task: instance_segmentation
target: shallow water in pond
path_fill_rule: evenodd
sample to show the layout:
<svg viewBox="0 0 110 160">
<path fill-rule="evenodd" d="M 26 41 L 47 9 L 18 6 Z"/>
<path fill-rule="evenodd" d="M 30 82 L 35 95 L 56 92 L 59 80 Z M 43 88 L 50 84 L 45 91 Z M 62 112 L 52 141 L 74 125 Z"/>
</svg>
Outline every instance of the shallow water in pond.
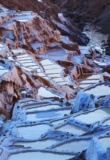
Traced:
<svg viewBox="0 0 110 160">
<path fill-rule="evenodd" d="M 51 128 L 47 125 L 42 124 L 42 125 L 29 126 L 25 127 L 19 127 L 18 130 L 19 136 L 20 136 L 26 139 L 35 139 L 40 138 L 41 135 L 47 131 L 49 130 L 47 129 Z"/>
<path fill-rule="evenodd" d="M 14 154 L 9 157 L 8 160 L 30 160 L 28 159 L 33 160 L 66 160 L 71 158 L 75 156 L 71 155 L 69 155 L 61 154 L 63 155 L 59 154 L 49 153 L 35 152 L 26 152 L 28 153 L 24 153 Z"/>
<path fill-rule="evenodd" d="M 65 116 L 63 115 L 66 115 L 70 113 L 70 110 L 62 110 L 60 111 L 52 111 L 40 112 L 33 114 L 27 114 L 27 121 L 34 121 L 38 120 L 39 121 L 43 120 L 50 119 L 60 118 L 61 116 L 61 118 Z"/>
<path fill-rule="evenodd" d="M 51 146 L 52 145 L 56 144 L 58 142 L 55 140 L 46 140 L 44 141 L 29 142 L 17 142 L 12 145 L 23 145 L 25 147 L 29 147 L 39 149 L 44 149 Z"/>
<path fill-rule="evenodd" d="M 56 129 L 60 131 L 69 132 L 74 134 L 81 135 L 85 133 L 86 132 L 82 129 L 81 129 L 78 127 L 68 124 L 65 125 L 59 128 Z"/>
<path fill-rule="evenodd" d="M 105 151 L 109 146 L 110 148 L 110 137 L 107 137 L 99 139 L 99 142 Z"/>
<path fill-rule="evenodd" d="M 88 145 L 88 142 L 90 142 L 86 140 L 84 141 L 85 140 L 81 140 L 79 141 L 75 141 L 64 144 L 55 148 L 55 149 L 59 150 L 66 151 L 66 150 L 76 152 L 80 152 L 85 149 L 86 145 Z"/>
<path fill-rule="evenodd" d="M 96 86 L 96 87 L 89 90 L 84 91 L 89 94 L 92 94 L 96 96 L 100 96 L 109 95 L 110 93 L 110 87 L 108 86 L 103 85 L 100 85 Z"/>
<path fill-rule="evenodd" d="M 25 110 L 28 112 L 39 111 L 43 111 L 55 109 L 61 109 L 61 106 L 57 105 L 47 105 L 47 106 L 35 108 L 30 108 Z"/>
<path fill-rule="evenodd" d="M 91 124 L 96 122 L 102 120 L 102 119 L 107 117 L 110 116 L 110 108 L 101 108 L 103 109 L 99 109 L 88 113 L 85 113 L 74 118 L 76 120 L 78 120 L 84 123 Z"/>
<path fill-rule="evenodd" d="M 67 55 L 66 51 L 64 49 L 61 49 L 57 50 L 52 50 L 47 52 L 46 54 L 47 54 L 49 58 L 53 59 L 54 61 L 61 60 Z"/>
</svg>

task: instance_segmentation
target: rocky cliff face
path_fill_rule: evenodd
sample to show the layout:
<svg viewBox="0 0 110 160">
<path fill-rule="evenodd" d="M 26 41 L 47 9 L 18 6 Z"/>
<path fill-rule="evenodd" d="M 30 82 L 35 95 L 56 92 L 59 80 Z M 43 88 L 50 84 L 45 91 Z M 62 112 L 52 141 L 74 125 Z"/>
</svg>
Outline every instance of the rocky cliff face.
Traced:
<svg viewBox="0 0 110 160">
<path fill-rule="evenodd" d="M 61 1 L 53 0 L 33 1 L 35 0 L 28 1 L 30 0 L 26 1 L 10 0 L 6 1 L 0 0 L 0 3 L 4 5 L 10 9 L 23 10 L 30 10 L 38 13 L 42 16 L 48 19 L 50 19 L 51 16 L 55 16 L 53 17 L 58 20 L 58 16 L 57 15 L 59 11 L 63 12 L 66 17 L 71 17 L 72 20 L 76 26 L 82 29 L 87 22 L 91 22 L 96 25 L 102 28 L 99 30 L 104 33 L 109 33 L 110 29 L 110 22 L 109 24 L 110 18 L 110 1 L 108 0 L 92 0 L 94 1 L 86 0 L 78 0 L 80 1 L 74 0 L 68 0 Z M 105 25 L 106 23 L 106 27 Z"/>
<path fill-rule="evenodd" d="M 61 2 L 55 1 L 55 3 L 58 3 L 61 8 L 62 12 L 68 17 L 68 16 L 71 17 L 74 22 L 78 27 L 83 28 L 86 23 L 89 22 L 90 22 L 100 27 L 100 31 L 104 33 L 109 33 L 110 31 L 110 1 L 108 0 L 78 0 L 80 1 L 74 0 L 70 0 L 66 1 L 67 0 L 63 1 L 59 1 Z"/>
</svg>

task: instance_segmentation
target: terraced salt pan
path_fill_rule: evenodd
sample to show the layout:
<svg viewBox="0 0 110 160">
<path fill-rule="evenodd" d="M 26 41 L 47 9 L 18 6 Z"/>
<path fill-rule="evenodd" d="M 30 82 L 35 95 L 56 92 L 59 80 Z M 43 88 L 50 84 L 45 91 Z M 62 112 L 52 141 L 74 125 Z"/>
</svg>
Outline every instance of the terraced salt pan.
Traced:
<svg viewBox="0 0 110 160">
<path fill-rule="evenodd" d="M 45 77 L 45 74 L 43 73 L 37 73 L 38 76 Z"/>
<path fill-rule="evenodd" d="M 0 17 L 6 17 L 8 14 L 5 12 L 1 12 L 0 15 Z"/>
<path fill-rule="evenodd" d="M 50 98 L 51 97 L 60 97 L 56 95 L 42 87 L 38 90 L 38 95 L 44 97 Z"/>
<path fill-rule="evenodd" d="M 89 141 L 87 140 L 82 140 L 78 141 L 79 140 L 71 142 L 70 142 L 57 147 L 55 149 L 63 151 L 67 151 L 80 152 L 85 149 L 85 148 L 88 144 Z"/>
<path fill-rule="evenodd" d="M 49 80 L 49 78 L 47 77 L 43 77 L 44 79 Z"/>
<path fill-rule="evenodd" d="M 53 125 L 57 125 L 61 124 L 65 122 L 65 119 L 61 119 L 63 120 L 59 120 L 51 122 Z"/>
<path fill-rule="evenodd" d="M 64 79 L 62 78 L 54 78 L 52 79 L 56 82 L 64 82 Z"/>
<path fill-rule="evenodd" d="M 23 63 L 24 66 L 35 66 L 35 63 L 31 62 L 27 62 L 29 63 Z"/>
<path fill-rule="evenodd" d="M 89 90 L 84 91 L 89 94 L 92 94 L 96 96 L 102 96 L 109 95 L 110 93 L 110 87 L 108 86 L 103 85 L 100 85 L 96 86 L 96 87 Z"/>
<path fill-rule="evenodd" d="M 57 73 L 59 74 L 54 74 L 48 75 L 52 78 L 60 78 L 61 76 L 61 74 Z"/>
<path fill-rule="evenodd" d="M 32 60 L 31 57 L 21 57 L 16 59 L 21 62 L 23 61 L 21 60 Z"/>
<path fill-rule="evenodd" d="M 57 65 L 53 65 L 55 64 L 51 65 L 42 67 L 46 70 L 47 70 L 50 69 L 48 70 L 53 69 L 61 69 L 61 67 Z"/>
<path fill-rule="evenodd" d="M 33 43 L 31 46 L 35 51 L 36 49 L 41 47 L 43 44 L 41 43 Z"/>
<path fill-rule="evenodd" d="M 45 59 L 47 60 L 43 60 L 39 62 L 44 66 L 49 65 L 53 65 L 53 62 L 49 61 L 51 60 Z"/>
<path fill-rule="evenodd" d="M 29 104 L 38 103 L 36 101 L 32 100 L 26 100 L 19 102 L 23 105 L 24 104 Z"/>
<path fill-rule="evenodd" d="M 99 79 L 100 77 L 100 75 L 92 75 L 86 78 L 87 79 Z"/>
<path fill-rule="evenodd" d="M 33 160 L 65 160 L 75 157 L 73 155 L 69 155 L 61 154 L 63 155 L 59 154 L 55 154 L 43 152 L 26 152 L 28 153 L 24 153 L 14 154 L 9 157 L 8 160 L 30 160 L 28 159 Z"/>
<path fill-rule="evenodd" d="M 80 82 L 80 84 L 84 83 L 85 84 L 89 84 L 87 83 L 91 84 L 98 83 L 100 81 L 98 80 L 84 80 Z"/>
<path fill-rule="evenodd" d="M 91 85 L 92 84 L 81 84 L 80 86 L 81 88 L 85 88 Z"/>
<path fill-rule="evenodd" d="M 32 57 L 27 54 L 21 54 L 23 55 L 19 55 L 18 54 L 17 59 L 21 65 L 24 65 L 21 67 L 27 70 L 28 71 L 33 71 L 31 70 L 36 69 L 37 72 L 41 72 L 41 71 L 39 67 L 34 61 Z M 26 67 L 27 68 L 25 68 L 25 67 Z"/>
<path fill-rule="evenodd" d="M 42 107 L 43 106 L 36 108 L 31 108 L 25 110 L 28 112 L 39 111 L 43 111 L 57 109 L 61 109 L 61 106 L 57 105 L 49 105 Z"/>
<path fill-rule="evenodd" d="M 18 48 L 16 49 L 11 50 L 13 53 L 17 55 L 17 54 L 25 52 L 23 53 L 27 53 L 26 52 L 25 50 L 21 48 Z"/>
<path fill-rule="evenodd" d="M 99 142 L 105 151 L 109 146 L 110 148 L 110 137 L 107 137 L 99 139 Z"/>
<path fill-rule="evenodd" d="M 0 66 L 0 70 L 4 70 L 4 67 L 2 66 Z"/>
<path fill-rule="evenodd" d="M 94 62 L 100 66 L 107 66 L 107 63 L 96 61 L 98 60 L 94 60 Z"/>
<path fill-rule="evenodd" d="M 79 46 L 79 48 L 81 52 L 81 54 L 85 54 L 83 55 L 87 54 L 90 54 L 90 52 L 88 51 L 90 47 L 88 46 Z"/>
<path fill-rule="evenodd" d="M 23 54 L 21 55 L 17 55 L 17 58 L 26 58 L 30 57 L 31 58 L 28 54 Z"/>
<path fill-rule="evenodd" d="M 71 85 L 69 84 L 71 83 L 67 82 L 63 81 L 65 82 L 58 82 L 58 84 L 63 85 Z"/>
<path fill-rule="evenodd" d="M 78 127 L 68 124 L 65 125 L 59 128 L 56 129 L 60 131 L 69 132 L 77 135 L 81 135 L 85 133 L 85 130 L 82 129 Z"/>
<path fill-rule="evenodd" d="M 73 42 L 69 40 L 69 37 L 67 36 L 61 36 L 61 41 L 62 41 L 67 44 L 72 44 Z"/>
<path fill-rule="evenodd" d="M 42 125 L 29 126 L 25 127 L 21 127 L 17 128 L 18 130 L 19 136 L 24 138 L 27 139 L 36 139 L 40 138 L 42 134 L 43 134 L 47 131 L 49 130 L 47 129 L 51 128 L 47 125 L 42 124 Z"/>
<path fill-rule="evenodd" d="M 45 70 L 46 75 L 47 74 L 50 74 L 61 73 L 62 69 L 58 69 L 50 70 L 52 69 L 48 70 Z"/>
<path fill-rule="evenodd" d="M 70 111 L 71 110 L 62 110 L 60 111 L 50 111 L 40 112 L 29 114 L 26 115 L 27 119 L 27 121 L 38 121 L 50 119 L 52 120 L 53 119 L 58 118 L 62 117 L 61 118 L 65 116 L 65 115 L 69 115 Z"/>
<path fill-rule="evenodd" d="M 39 66 L 29 66 L 29 68 L 34 69 L 39 69 Z"/>
<path fill-rule="evenodd" d="M 0 70 L 0 76 L 1 76 L 8 72 L 9 70 L 4 68 L 4 70 Z"/>
<path fill-rule="evenodd" d="M 70 76 L 66 76 L 65 78 L 64 76 L 65 81 L 70 82 L 71 82 L 71 80 Z"/>
<path fill-rule="evenodd" d="M 22 60 L 23 59 L 19 60 L 19 62 L 24 63 L 30 63 L 30 59 L 26 59 L 25 61 L 24 59 Z"/>
<path fill-rule="evenodd" d="M 104 122 L 103 125 L 110 125 L 110 120 L 108 120 Z"/>
<path fill-rule="evenodd" d="M 46 141 L 42 141 L 28 142 L 30 141 L 26 142 L 17 142 L 13 144 L 16 145 L 21 145 L 25 147 L 29 147 L 39 149 L 44 149 L 51 146 L 52 145 L 56 144 L 58 142 L 55 140 L 44 140 Z"/>
<path fill-rule="evenodd" d="M 85 113 L 74 118 L 76 120 L 78 120 L 84 123 L 91 124 L 96 122 L 102 120 L 102 119 L 107 117 L 110 116 L 110 108 L 101 108 L 103 109 L 99 109 L 88 113 Z"/>
<path fill-rule="evenodd" d="M 67 54 L 65 50 L 64 49 L 61 49 L 57 50 L 49 51 L 45 54 L 49 56 L 48 57 L 55 61 L 62 60 Z M 52 44 L 49 45 L 52 46 Z"/>
</svg>

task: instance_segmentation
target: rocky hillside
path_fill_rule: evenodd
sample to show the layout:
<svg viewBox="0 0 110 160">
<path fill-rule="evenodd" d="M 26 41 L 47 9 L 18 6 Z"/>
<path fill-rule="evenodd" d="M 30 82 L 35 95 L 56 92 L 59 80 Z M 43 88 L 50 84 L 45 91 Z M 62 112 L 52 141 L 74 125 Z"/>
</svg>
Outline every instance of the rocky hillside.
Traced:
<svg viewBox="0 0 110 160">
<path fill-rule="evenodd" d="M 71 19 L 62 18 L 63 16 L 62 14 L 62 16 L 58 14 L 60 12 L 60 8 L 55 4 L 51 2 L 49 1 L 51 0 L 42 0 L 44 1 L 33 0 L 23 1 L 22 3 L 22 0 L 8 0 L 6 1 L 0 0 L 0 3 L 9 8 L 9 9 L 20 10 L 25 10 L 25 11 L 29 10 L 37 13 L 43 18 L 47 20 L 48 20 L 51 25 L 56 31 L 56 29 L 60 30 L 60 31 L 63 35 L 67 35 L 70 36 L 73 41 L 78 43 L 79 44 L 84 45 L 88 43 L 88 39 L 85 35 L 80 32 L 80 30 L 75 27 L 73 21 L 72 23 Z"/>
<path fill-rule="evenodd" d="M 78 0 L 79 1 L 75 0 L 64 0 L 59 1 L 53 1 L 56 3 L 61 7 L 62 12 L 68 17 L 68 16 L 72 18 L 72 19 L 76 24 L 77 26 L 82 28 L 87 22 L 91 22 L 100 27 L 101 27 L 100 31 L 104 33 L 109 33 L 110 31 L 110 0 Z"/>
</svg>

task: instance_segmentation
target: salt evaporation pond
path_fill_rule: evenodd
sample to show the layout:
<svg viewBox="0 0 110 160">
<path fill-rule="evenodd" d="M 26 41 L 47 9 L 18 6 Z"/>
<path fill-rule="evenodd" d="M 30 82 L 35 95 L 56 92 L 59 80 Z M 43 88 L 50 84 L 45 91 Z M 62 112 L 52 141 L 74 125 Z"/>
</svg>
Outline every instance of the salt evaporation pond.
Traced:
<svg viewBox="0 0 110 160">
<path fill-rule="evenodd" d="M 86 131 L 76 126 L 68 124 L 65 125 L 59 128 L 57 128 L 57 130 L 65 132 L 69 132 L 77 135 L 81 135 L 85 133 Z"/>
<path fill-rule="evenodd" d="M 109 146 L 110 148 L 110 137 L 103 137 L 105 138 L 101 138 L 100 137 L 99 142 L 105 151 Z"/>
<path fill-rule="evenodd" d="M 57 105 L 49 105 L 45 106 L 42 107 L 42 106 L 36 108 L 32 108 L 32 107 L 25 110 L 28 112 L 42 111 L 44 111 L 56 109 L 61 109 L 61 106 Z M 63 108 L 63 107 L 62 106 L 62 108 Z"/>
<path fill-rule="evenodd" d="M 110 93 L 110 87 L 106 85 L 99 85 L 95 87 L 85 91 L 86 93 L 95 95 L 96 96 L 102 96 L 109 95 Z"/>
<path fill-rule="evenodd" d="M 37 120 L 38 121 L 50 119 L 60 118 L 61 116 L 61 118 L 65 116 L 63 115 L 66 115 L 70 113 L 70 110 L 63 110 L 59 111 L 51 111 L 39 112 L 25 115 L 27 116 L 27 121 L 36 121 Z"/>
<path fill-rule="evenodd" d="M 103 109 L 99 109 L 88 113 L 83 113 L 83 114 L 76 117 L 73 119 L 80 121 L 84 123 L 91 124 L 101 120 L 109 116 L 110 116 L 110 108 L 101 108 Z"/>
<path fill-rule="evenodd" d="M 74 153 L 80 152 L 85 149 L 85 148 L 88 144 L 89 141 L 87 140 L 79 140 L 81 141 L 76 140 L 78 141 L 69 142 L 65 144 L 59 146 L 54 149 L 65 151 L 69 151 L 76 152 Z"/>
<path fill-rule="evenodd" d="M 52 145 L 56 144 L 58 142 L 55 140 L 46 140 L 42 141 L 30 142 L 17 142 L 12 145 L 18 145 L 16 146 L 21 145 L 25 147 L 30 147 L 38 149 L 44 149 L 51 146 Z"/>
<path fill-rule="evenodd" d="M 50 98 L 51 97 L 60 97 L 47 90 L 43 87 L 41 87 L 38 91 L 38 95 L 44 97 Z"/>
<path fill-rule="evenodd" d="M 48 153 L 34 152 L 26 152 L 28 153 L 24 153 L 14 154 L 9 157 L 8 160 L 30 160 L 28 159 L 33 160 L 58 160 L 56 159 L 61 160 L 66 160 L 71 158 L 75 156 L 71 155 L 60 154 Z"/>
<path fill-rule="evenodd" d="M 49 130 L 47 129 L 51 128 L 47 125 L 44 124 L 40 125 L 31 126 L 23 127 L 18 127 L 18 132 L 20 137 L 22 137 L 26 139 L 36 139 L 40 138 L 41 135 L 47 131 Z"/>
<path fill-rule="evenodd" d="M 110 119 L 106 121 L 102 124 L 105 125 L 110 125 Z"/>
</svg>

